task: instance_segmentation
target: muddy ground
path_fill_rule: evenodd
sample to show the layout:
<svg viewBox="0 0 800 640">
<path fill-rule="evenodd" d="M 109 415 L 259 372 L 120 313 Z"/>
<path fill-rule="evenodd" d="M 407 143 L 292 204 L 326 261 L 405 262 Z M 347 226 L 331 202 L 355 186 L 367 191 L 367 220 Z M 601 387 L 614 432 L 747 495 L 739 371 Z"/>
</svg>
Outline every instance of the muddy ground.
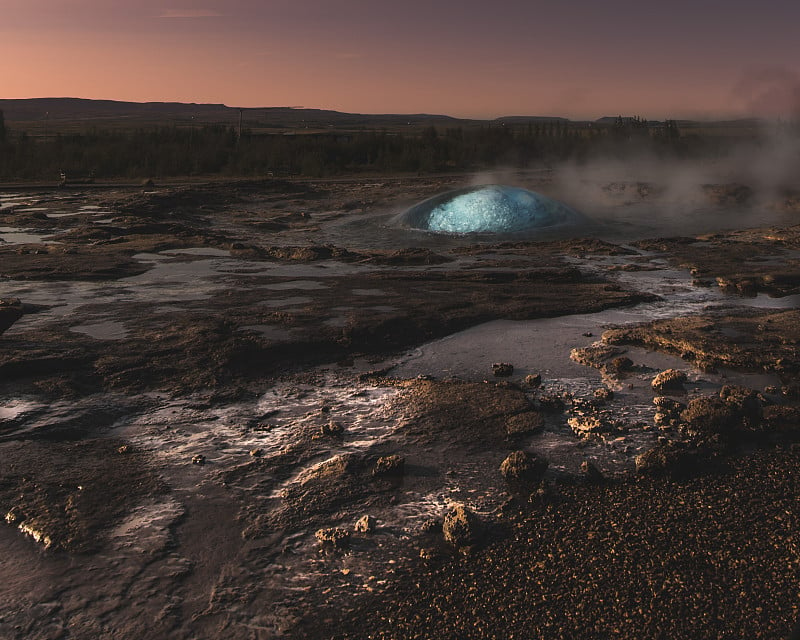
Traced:
<svg viewBox="0 0 800 640">
<path fill-rule="evenodd" d="M 0 190 L 0 509 L 8 525 L 0 529 L 0 636 L 11 638 L 511 638 L 657 638 L 786 637 L 798 617 L 797 444 L 800 439 L 800 227 L 790 200 L 746 202 L 746 184 L 697 185 L 696 202 L 680 202 L 688 234 L 674 235 L 675 220 L 658 229 L 653 217 L 678 204 L 658 201 L 657 187 L 623 182 L 597 185 L 597 206 L 580 227 L 519 237 L 449 237 L 403 228 L 396 217 L 415 202 L 470 181 L 468 177 L 295 182 L 274 180 L 123 189 Z M 570 201 L 552 175 L 516 175 L 515 183 Z"/>
</svg>

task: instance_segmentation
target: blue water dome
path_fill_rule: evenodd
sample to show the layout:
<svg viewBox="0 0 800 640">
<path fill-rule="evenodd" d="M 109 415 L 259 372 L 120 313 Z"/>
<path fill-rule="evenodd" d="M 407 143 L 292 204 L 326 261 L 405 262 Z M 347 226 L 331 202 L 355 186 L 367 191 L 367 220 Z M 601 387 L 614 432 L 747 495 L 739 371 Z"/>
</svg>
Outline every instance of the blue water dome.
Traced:
<svg viewBox="0 0 800 640">
<path fill-rule="evenodd" d="M 439 233 L 454 234 L 489 233 L 497 234 L 512 233 L 555 227 L 577 222 L 581 217 L 567 206 L 538 193 L 520 188 L 501 185 L 484 185 L 445 193 L 418 204 L 405 214 L 405 222 L 413 227 Z"/>
</svg>

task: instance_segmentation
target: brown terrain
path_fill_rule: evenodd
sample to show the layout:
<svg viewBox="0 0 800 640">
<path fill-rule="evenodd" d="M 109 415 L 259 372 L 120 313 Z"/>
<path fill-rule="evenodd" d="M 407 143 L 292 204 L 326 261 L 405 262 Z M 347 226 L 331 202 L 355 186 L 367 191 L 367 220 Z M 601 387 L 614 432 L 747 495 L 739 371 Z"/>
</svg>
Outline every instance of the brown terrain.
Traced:
<svg viewBox="0 0 800 640">
<path fill-rule="evenodd" d="M 426 197 L 466 184 L 460 177 L 326 181 L 240 181 L 144 188 L 0 190 L 0 509 L 8 525 L 0 529 L 0 638 L 787 638 L 800 615 L 797 480 L 800 475 L 800 231 L 792 198 L 752 204 L 739 184 L 698 185 L 694 210 L 704 212 L 707 226 L 654 229 L 648 207 L 661 206 L 659 185 L 603 183 L 585 226 L 527 237 L 440 236 L 403 228 L 395 216 Z M 517 177 L 520 184 L 569 201 L 558 180 L 545 173 Z"/>
</svg>

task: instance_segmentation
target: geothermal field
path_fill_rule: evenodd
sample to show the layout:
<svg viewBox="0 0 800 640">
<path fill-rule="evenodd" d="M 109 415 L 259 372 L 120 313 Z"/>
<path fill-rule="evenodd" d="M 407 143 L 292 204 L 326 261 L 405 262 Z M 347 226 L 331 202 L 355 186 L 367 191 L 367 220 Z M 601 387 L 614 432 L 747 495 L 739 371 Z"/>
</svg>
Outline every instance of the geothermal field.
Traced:
<svg viewBox="0 0 800 640">
<path fill-rule="evenodd" d="M 756 174 L 734 175 L 725 167 L 667 169 L 653 163 L 636 174 L 615 165 L 476 175 L 359 179 L 226 181 L 106 187 L 92 185 L 0 190 L 0 514 L 0 637 L 9 639 L 171 638 L 619 638 L 787 638 L 799 617 L 800 508 L 800 184 L 778 187 Z"/>
</svg>

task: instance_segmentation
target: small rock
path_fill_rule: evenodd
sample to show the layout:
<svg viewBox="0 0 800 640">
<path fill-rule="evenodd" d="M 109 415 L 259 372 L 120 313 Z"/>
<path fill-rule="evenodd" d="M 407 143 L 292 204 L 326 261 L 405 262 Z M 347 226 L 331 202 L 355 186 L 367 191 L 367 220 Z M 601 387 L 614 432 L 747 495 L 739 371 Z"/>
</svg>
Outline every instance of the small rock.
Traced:
<svg viewBox="0 0 800 640">
<path fill-rule="evenodd" d="M 576 435 L 580 437 L 587 438 L 593 435 L 605 433 L 611 433 L 615 431 L 615 426 L 606 420 L 596 415 L 582 415 L 578 416 L 574 416 L 568 419 L 568 424 Z"/>
<path fill-rule="evenodd" d="M 633 361 L 628 356 L 619 356 L 611 360 L 607 366 L 607 370 L 611 373 L 615 373 L 618 374 L 623 372 L 627 372 L 633 369 L 634 365 Z"/>
<path fill-rule="evenodd" d="M 117 452 L 120 454 L 124 454 L 128 453 L 129 449 L 129 445 L 125 444 L 117 448 Z"/>
<path fill-rule="evenodd" d="M 588 331 L 581 334 L 584 337 L 592 337 L 595 335 L 590 331 Z"/>
<path fill-rule="evenodd" d="M 357 521 L 354 527 L 355 531 L 361 533 L 370 533 L 374 531 L 376 526 L 376 522 L 375 518 L 370 515 L 364 515 Z"/>
<path fill-rule="evenodd" d="M 513 375 L 514 369 L 513 365 L 509 363 L 492 363 L 492 369 L 494 376 L 499 377 L 507 377 Z"/>
<path fill-rule="evenodd" d="M 655 376 L 651 382 L 651 386 L 656 392 L 676 391 L 685 392 L 683 385 L 687 379 L 686 373 L 682 371 L 673 369 L 668 369 Z"/>
<path fill-rule="evenodd" d="M 541 385 L 542 379 L 541 374 L 537 373 L 535 374 L 531 374 L 527 375 L 524 379 L 525 384 L 533 388 L 537 388 Z"/>
<path fill-rule="evenodd" d="M 480 540 L 483 534 L 483 524 L 478 516 L 464 505 L 460 504 L 454 507 L 454 509 L 445 515 L 442 527 L 443 535 L 446 542 L 457 548 L 465 547 L 477 544 Z"/>
<path fill-rule="evenodd" d="M 422 560 L 429 561 L 435 560 L 438 556 L 437 550 L 433 549 L 424 547 L 419 549 L 419 556 Z"/>
<path fill-rule="evenodd" d="M 249 455 L 252 457 L 258 458 L 263 456 L 264 451 L 260 448 L 258 448 L 250 450 Z"/>
<path fill-rule="evenodd" d="M 328 436 L 341 436 L 344 432 L 344 427 L 341 423 L 334 421 L 330 421 L 330 422 L 323 424 L 321 428 L 321 434 Z"/>
<path fill-rule="evenodd" d="M 383 456 L 377 459 L 373 472 L 373 475 L 380 476 L 403 476 L 405 469 L 405 460 L 401 455 L 393 455 Z"/>
<path fill-rule="evenodd" d="M 537 404 L 543 411 L 556 412 L 564 411 L 565 403 L 563 399 L 557 395 L 551 394 L 543 394 L 537 398 Z"/>
<path fill-rule="evenodd" d="M 321 546 L 326 546 L 338 549 L 344 548 L 349 545 L 351 534 L 347 529 L 336 527 L 329 528 L 323 528 L 316 531 L 315 536 Z"/>
<path fill-rule="evenodd" d="M 612 400 L 614 397 L 614 392 L 606 387 L 600 387 L 602 388 L 595 389 L 593 393 L 594 397 L 598 400 L 605 402 Z"/>
<path fill-rule="evenodd" d="M 197 465 L 204 465 L 206 462 L 206 457 L 201 454 L 197 454 L 193 456 L 191 460 L 192 464 Z"/>
<path fill-rule="evenodd" d="M 584 460 L 581 465 L 581 470 L 588 482 L 592 484 L 599 484 L 603 483 L 605 479 L 601 471 L 591 462 L 587 460 Z"/>
</svg>

